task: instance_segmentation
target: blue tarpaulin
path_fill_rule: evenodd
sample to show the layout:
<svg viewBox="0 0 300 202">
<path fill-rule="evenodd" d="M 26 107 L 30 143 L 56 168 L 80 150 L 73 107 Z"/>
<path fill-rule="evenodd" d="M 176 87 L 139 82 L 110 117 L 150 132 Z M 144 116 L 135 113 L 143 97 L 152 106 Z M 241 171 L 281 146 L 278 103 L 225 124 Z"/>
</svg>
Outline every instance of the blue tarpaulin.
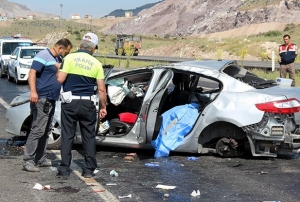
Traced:
<svg viewBox="0 0 300 202">
<path fill-rule="evenodd" d="M 185 135 L 189 133 L 198 117 L 199 105 L 194 103 L 178 106 L 177 106 L 169 110 L 162 114 L 163 121 L 158 135 L 157 139 L 151 142 L 152 146 L 157 149 L 156 150 L 154 157 L 160 157 L 169 155 L 170 150 L 173 150 L 179 146 L 183 141 Z"/>
</svg>

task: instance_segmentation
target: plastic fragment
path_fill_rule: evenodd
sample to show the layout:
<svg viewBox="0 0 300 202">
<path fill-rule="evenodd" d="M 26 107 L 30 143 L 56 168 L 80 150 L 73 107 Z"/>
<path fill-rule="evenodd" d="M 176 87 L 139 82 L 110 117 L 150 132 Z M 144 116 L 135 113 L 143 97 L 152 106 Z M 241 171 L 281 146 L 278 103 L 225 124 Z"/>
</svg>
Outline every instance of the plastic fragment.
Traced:
<svg viewBox="0 0 300 202">
<path fill-rule="evenodd" d="M 111 170 L 113 171 L 110 171 L 110 176 L 115 177 L 119 176 L 118 175 L 118 174 L 115 170 Z"/>
<path fill-rule="evenodd" d="M 33 188 L 33 189 L 42 190 L 49 190 L 50 189 L 50 185 L 48 185 L 42 186 L 41 184 L 37 183 L 36 183 L 34 187 Z"/>
<path fill-rule="evenodd" d="M 165 199 L 166 198 L 169 198 L 169 194 L 164 194 Z"/>
<path fill-rule="evenodd" d="M 155 163 L 145 163 L 145 166 L 150 167 L 159 167 L 159 164 Z"/>
<path fill-rule="evenodd" d="M 197 190 L 193 190 L 193 193 L 192 191 L 191 196 L 195 196 L 193 197 L 197 196 L 200 196 L 201 195 L 199 190 L 195 191 Z"/>
<path fill-rule="evenodd" d="M 177 187 L 175 186 L 161 185 L 160 184 L 156 186 L 156 188 L 167 189 L 174 189 Z"/>
<path fill-rule="evenodd" d="M 126 196 L 119 196 L 119 199 L 126 198 L 132 198 L 132 195 L 130 194 Z"/>
<path fill-rule="evenodd" d="M 108 183 L 105 185 L 110 186 L 116 186 L 118 184 L 114 183 Z"/>
<path fill-rule="evenodd" d="M 102 192 L 106 191 L 104 190 L 93 190 L 93 193 Z"/>
<path fill-rule="evenodd" d="M 193 157 L 187 157 L 187 160 L 191 161 L 195 161 L 199 159 L 200 158 L 195 157 L 191 156 Z"/>
</svg>

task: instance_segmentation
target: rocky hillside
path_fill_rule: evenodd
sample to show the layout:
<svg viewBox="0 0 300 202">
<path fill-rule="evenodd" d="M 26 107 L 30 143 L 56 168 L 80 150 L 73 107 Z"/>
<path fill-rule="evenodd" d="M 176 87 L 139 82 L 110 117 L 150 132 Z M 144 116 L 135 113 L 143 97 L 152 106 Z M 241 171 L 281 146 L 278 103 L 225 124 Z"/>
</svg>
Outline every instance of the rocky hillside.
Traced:
<svg viewBox="0 0 300 202">
<path fill-rule="evenodd" d="M 135 19 L 131 19 L 117 23 L 105 32 L 109 34 L 125 33 L 126 34 L 136 34 L 166 36 L 164 35 L 177 36 L 184 36 L 206 34 L 224 31 L 242 27 L 253 24 L 268 23 L 294 23 L 299 21 L 300 5 L 300 0 L 188 0 L 164 0 L 164 1 L 148 9 L 141 11 Z"/>
<path fill-rule="evenodd" d="M 161 2 L 162 1 L 157 1 L 159 2 L 146 4 L 145 5 L 138 7 L 134 9 L 127 10 L 119 9 L 113 11 L 107 15 L 103 16 L 105 17 L 110 16 L 120 17 L 124 17 L 125 12 L 130 11 L 134 14 L 132 15 L 135 16 L 140 12 L 145 9 L 148 9 Z"/>
<path fill-rule="evenodd" d="M 4 14 L 6 13 L 8 18 L 23 17 L 27 17 L 28 14 L 32 14 L 33 12 L 25 5 L 20 4 L 16 3 L 10 2 L 7 0 L 0 0 L 0 14 Z M 38 17 L 53 16 L 53 14 L 48 14 L 34 11 L 34 14 Z M 24 4 L 26 4 L 26 1 L 24 1 Z"/>
</svg>

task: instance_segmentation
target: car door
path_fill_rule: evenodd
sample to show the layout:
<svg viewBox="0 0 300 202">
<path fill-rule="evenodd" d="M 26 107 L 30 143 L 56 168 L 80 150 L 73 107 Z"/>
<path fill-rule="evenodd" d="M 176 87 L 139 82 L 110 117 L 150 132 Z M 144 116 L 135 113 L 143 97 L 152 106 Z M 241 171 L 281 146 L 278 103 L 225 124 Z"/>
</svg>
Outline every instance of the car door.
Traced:
<svg viewBox="0 0 300 202">
<path fill-rule="evenodd" d="M 13 52 L 11 56 L 10 57 L 10 64 L 8 66 L 9 70 L 7 71 L 10 71 L 14 76 L 15 72 L 15 68 L 16 64 L 15 64 L 17 60 L 18 54 L 20 52 L 20 48 L 16 48 Z"/>
<path fill-rule="evenodd" d="M 166 70 L 162 72 L 161 73 L 158 78 L 157 83 L 153 89 L 154 89 L 148 99 L 144 102 L 140 115 L 141 119 L 140 118 L 141 122 L 140 134 L 138 140 L 140 144 L 146 143 L 150 143 L 152 139 L 153 135 L 155 131 L 155 127 L 157 120 L 159 116 L 159 108 L 161 105 L 162 100 L 163 102 L 163 98 L 168 92 L 169 86 L 173 78 L 174 74 L 172 70 Z M 151 82 L 155 82 L 157 81 L 153 81 Z"/>
<path fill-rule="evenodd" d="M 99 95 L 97 87 L 97 83 L 94 88 L 95 92 L 95 96 L 96 96 L 94 101 L 95 107 L 96 105 L 97 116 L 96 133 L 97 135 L 98 133 L 98 131 L 99 127 L 98 127 L 100 122 L 99 117 L 99 110 L 100 108 Z M 114 67 L 113 65 L 103 65 L 103 69 L 104 73 L 105 81 L 106 82 L 109 76 L 112 72 Z"/>
</svg>

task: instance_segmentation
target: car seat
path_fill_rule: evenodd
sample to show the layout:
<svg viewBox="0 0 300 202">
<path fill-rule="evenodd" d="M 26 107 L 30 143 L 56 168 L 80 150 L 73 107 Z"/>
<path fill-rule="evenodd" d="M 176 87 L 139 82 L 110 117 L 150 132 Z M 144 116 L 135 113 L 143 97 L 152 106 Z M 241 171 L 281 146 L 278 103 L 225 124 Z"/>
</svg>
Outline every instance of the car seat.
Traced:
<svg viewBox="0 0 300 202">
<path fill-rule="evenodd" d="M 119 136 L 123 136 L 127 134 L 131 129 L 134 123 L 130 122 L 132 123 L 127 123 L 123 121 L 122 121 L 118 118 L 117 118 L 110 120 L 109 136 L 110 135 L 115 136 L 115 137 Z"/>
<path fill-rule="evenodd" d="M 189 90 L 190 84 L 190 79 L 189 75 L 185 74 L 174 74 L 173 80 L 173 84 L 176 86 L 173 92 L 170 100 L 170 104 L 169 109 L 174 107 L 180 105 L 188 104 L 190 100 L 190 94 Z"/>
</svg>

